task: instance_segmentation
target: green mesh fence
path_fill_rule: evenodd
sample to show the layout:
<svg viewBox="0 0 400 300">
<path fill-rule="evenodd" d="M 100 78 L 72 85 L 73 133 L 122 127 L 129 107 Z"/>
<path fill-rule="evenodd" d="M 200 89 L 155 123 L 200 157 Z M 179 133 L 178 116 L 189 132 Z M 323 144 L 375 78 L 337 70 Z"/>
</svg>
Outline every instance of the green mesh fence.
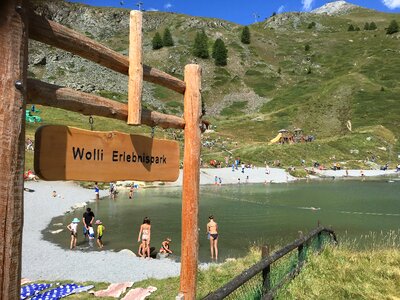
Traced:
<svg viewBox="0 0 400 300">
<path fill-rule="evenodd" d="M 313 238 L 307 243 L 303 245 L 302 249 L 295 249 L 272 264 L 270 268 L 270 289 L 276 289 L 281 282 L 290 272 L 294 272 L 297 266 L 302 262 L 306 262 L 309 257 L 319 252 L 327 244 L 333 241 L 331 236 L 327 233 L 321 231 L 321 234 Z M 233 292 L 225 299 L 255 300 L 262 298 L 263 292 L 263 284 L 262 271 L 259 274 L 255 276 Z M 289 280 L 286 284 L 290 282 Z"/>
</svg>

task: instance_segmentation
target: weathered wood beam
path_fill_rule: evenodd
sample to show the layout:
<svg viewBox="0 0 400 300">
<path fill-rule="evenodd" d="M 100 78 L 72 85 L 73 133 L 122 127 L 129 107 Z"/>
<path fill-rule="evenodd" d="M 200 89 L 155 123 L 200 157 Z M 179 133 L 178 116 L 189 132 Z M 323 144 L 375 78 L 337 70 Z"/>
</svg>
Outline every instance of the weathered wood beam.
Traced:
<svg viewBox="0 0 400 300">
<path fill-rule="evenodd" d="M 184 118 L 186 123 L 184 135 L 185 139 L 184 150 L 183 177 L 182 198 L 182 233 L 181 256 L 180 291 L 184 296 L 184 300 L 192 300 L 196 299 L 196 290 L 198 259 L 198 214 L 199 192 L 200 173 L 201 133 L 200 129 L 201 119 L 201 67 L 198 65 L 191 64 L 185 66 L 185 81 L 187 86 L 184 97 Z"/>
<path fill-rule="evenodd" d="M 48 20 L 43 17 L 38 15 L 31 11 L 29 15 L 29 24 L 31 29 L 28 34 L 30 38 L 64 50 L 80 56 L 106 67 L 123 74 L 128 75 L 129 65 L 129 58 L 117 52 L 116 52 L 101 44 L 95 41 L 90 39 L 84 35 L 55 22 Z M 143 80 L 161 85 L 182 94 L 184 93 L 186 87 L 185 82 L 164 72 L 149 66 L 143 65 Z"/>
<path fill-rule="evenodd" d="M 25 12 L 27 1 L 23 0 L 2 0 L 0 4 L 0 51 L 1 55 L 0 66 L 0 185 L 0 299 L 20 299 L 20 293 L 22 245 L 23 217 L 23 180 L 25 140 L 25 104 L 26 92 L 25 88 L 27 75 L 28 57 L 28 24 Z"/>
<path fill-rule="evenodd" d="M 129 45 L 129 69 L 128 92 L 128 118 L 127 123 L 131 125 L 139 125 L 141 121 L 141 117 L 142 107 L 141 103 L 142 97 L 143 77 L 142 46 L 142 11 L 132 10 L 130 13 L 130 22 Z"/>
<path fill-rule="evenodd" d="M 28 79 L 27 100 L 27 104 L 37 104 L 59 108 L 87 115 L 94 115 L 126 121 L 128 116 L 128 111 L 127 104 L 118 102 L 99 96 L 73 90 L 74 89 L 54 85 L 33 79 Z M 168 115 L 146 109 L 142 109 L 141 123 L 150 126 L 159 126 L 163 128 L 169 128 L 184 129 L 185 125 L 184 119 L 173 115 Z"/>
</svg>

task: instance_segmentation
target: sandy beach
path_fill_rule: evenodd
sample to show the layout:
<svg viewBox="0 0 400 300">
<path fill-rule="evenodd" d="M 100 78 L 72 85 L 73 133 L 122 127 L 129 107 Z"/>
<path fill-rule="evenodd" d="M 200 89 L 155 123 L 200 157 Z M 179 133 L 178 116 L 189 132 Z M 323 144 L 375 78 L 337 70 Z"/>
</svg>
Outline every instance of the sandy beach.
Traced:
<svg viewBox="0 0 400 300">
<path fill-rule="evenodd" d="M 24 191 L 24 224 L 22 258 L 22 277 L 32 280 L 58 280 L 118 282 L 127 281 L 138 281 L 148 278 L 164 278 L 172 276 L 178 276 L 180 271 L 180 264 L 169 260 L 146 260 L 138 258 L 127 252 L 97 251 L 88 252 L 64 250 L 53 244 L 42 239 L 42 231 L 46 228 L 53 218 L 71 210 L 74 205 L 85 202 L 94 201 L 95 195 L 93 190 L 85 189 L 72 182 L 52 182 L 38 181 L 38 182 L 25 182 L 25 187 L 34 191 Z M 245 169 L 243 174 L 240 169 L 234 171 L 230 168 L 223 168 L 219 169 L 201 169 L 200 184 L 214 184 L 214 176 L 221 177 L 223 184 L 238 184 L 238 177 L 242 183 L 262 183 L 266 182 L 279 183 L 293 181 L 297 179 L 287 174 L 284 169 L 271 168 L 267 175 L 264 168 Z M 363 175 L 370 176 L 392 175 L 397 173 L 393 170 L 382 171 L 376 170 L 366 170 Z M 346 175 L 345 171 L 336 171 L 327 170 L 318 172 L 325 177 L 342 177 Z M 361 170 L 348 170 L 348 177 L 361 177 Z M 182 185 L 182 173 L 176 182 L 168 185 L 177 186 Z M 101 191 L 100 197 L 107 195 L 109 191 Z M 58 197 L 52 197 L 53 190 L 57 192 Z"/>
</svg>

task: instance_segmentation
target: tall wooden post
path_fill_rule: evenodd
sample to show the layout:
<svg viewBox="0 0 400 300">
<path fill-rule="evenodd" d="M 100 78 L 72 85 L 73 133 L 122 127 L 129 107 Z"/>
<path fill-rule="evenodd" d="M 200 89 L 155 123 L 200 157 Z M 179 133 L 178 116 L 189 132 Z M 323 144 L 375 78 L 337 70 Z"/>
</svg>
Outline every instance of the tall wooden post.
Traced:
<svg viewBox="0 0 400 300">
<path fill-rule="evenodd" d="M 27 0 L 1 0 L 0 5 L 0 51 L 1 55 L 0 66 L 0 188 L 0 299 L 20 299 L 20 291 L 23 214 L 23 175 L 25 130 L 24 132 L 25 101 L 27 74 L 27 57 L 28 37 L 26 16 L 27 6 Z"/>
<path fill-rule="evenodd" d="M 134 10 L 130 12 L 130 23 L 129 46 L 129 69 L 128 92 L 128 117 L 127 124 L 137 125 L 141 124 L 141 103 L 143 80 L 142 44 L 142 12 Z"/>
<path fill-rule="evenodd" d="M 200 123 L 201 113 L 201 67 L 197 65 L 192 64 L 186 66 L 184 73 L 186 88 L 184 96 L 184 116 L 185 122 L 184 139 L 185 137 L 184 148 L 183 181 L 182 204 L 182 233 L 181 256 L 180 293 L 183 293 L 185 300 L 190 300 L 195 299 L 196 295 L 197 266 L 198 264 L 198 212 L 199 190 L 199 176 L 201 141 Z"/>
</svg>

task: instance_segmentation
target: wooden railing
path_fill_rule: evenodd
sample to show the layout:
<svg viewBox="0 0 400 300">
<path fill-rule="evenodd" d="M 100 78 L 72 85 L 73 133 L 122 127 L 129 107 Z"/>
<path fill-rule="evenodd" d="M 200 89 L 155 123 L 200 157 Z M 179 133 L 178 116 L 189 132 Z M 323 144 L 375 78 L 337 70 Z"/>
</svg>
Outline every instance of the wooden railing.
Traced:
<svg viewBox="0 0 400 300">
<path fill-rule="evenodd" d="M 305 248 L 315 237 L 317 240 L 318 248 L 322 250 L 322 234 L 328 234 L 336 245 L 337 243 L 337 239 L 333 230 L 323 227 L 318 227 L 306 235 L 299 238 L 292 243 L 275 252 L 271 255 L 266 257 L 233 279 L 222 287 L 207 295 L 203 300 L 216 300 L 225 298 L 229 295 L 261 272 L 263 280 L 262 285 L 262 299 L 272 299 L 276 293 L 283 285 L 296 276 L 304 265 L 305 259 Z M 271 289 L 271 280 L 270 276 L 271 270 L 271 264 L 277 261 L 295 249 L 298 249 L 298 262 L 296 267 L 288 273 Z"/>
</svg>

